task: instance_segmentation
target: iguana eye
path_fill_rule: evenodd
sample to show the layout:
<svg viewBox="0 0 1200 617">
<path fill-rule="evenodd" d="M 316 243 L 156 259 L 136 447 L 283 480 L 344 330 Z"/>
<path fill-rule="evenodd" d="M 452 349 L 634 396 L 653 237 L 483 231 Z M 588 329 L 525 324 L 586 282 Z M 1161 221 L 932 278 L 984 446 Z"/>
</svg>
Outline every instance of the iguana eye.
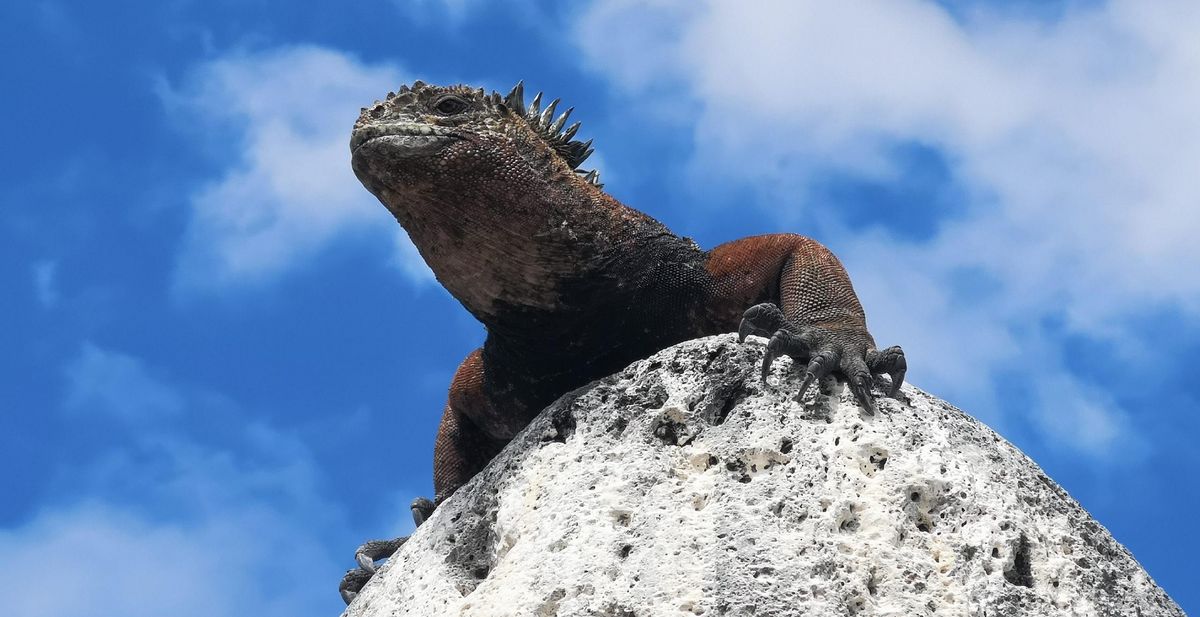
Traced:
<svg viewBox="0 0 1200 617">
<path fill-rule="evenodd" d="M 465 111 L 469 106 L 467 102 L 460 98 L 455 96 L 447 96 L 438 101 L 433 108 L 440 114 L 449 116 Z"/>
</svg>

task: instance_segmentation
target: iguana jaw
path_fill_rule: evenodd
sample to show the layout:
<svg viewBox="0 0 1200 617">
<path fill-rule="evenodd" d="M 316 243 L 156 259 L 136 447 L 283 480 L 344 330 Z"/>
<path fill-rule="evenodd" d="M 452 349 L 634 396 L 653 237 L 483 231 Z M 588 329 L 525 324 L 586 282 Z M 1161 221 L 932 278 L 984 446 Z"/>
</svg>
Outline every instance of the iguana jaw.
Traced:
<svg viewBox="0 0 1200 617">
<path fill-rule="evenodd" d="M 359 149 L 370 141 L 381 140 L 386 142 L 388 150 L 395 156 L 403 156 L 407 153 L 414 155 L 427 155 L 461 137 L 451 128 L 421 123 L 395 123 L 393 124 L 373 124 L 360 127 L 353 132 L 351 140 L 352 156 L 358 156 Z"/>
</svg>

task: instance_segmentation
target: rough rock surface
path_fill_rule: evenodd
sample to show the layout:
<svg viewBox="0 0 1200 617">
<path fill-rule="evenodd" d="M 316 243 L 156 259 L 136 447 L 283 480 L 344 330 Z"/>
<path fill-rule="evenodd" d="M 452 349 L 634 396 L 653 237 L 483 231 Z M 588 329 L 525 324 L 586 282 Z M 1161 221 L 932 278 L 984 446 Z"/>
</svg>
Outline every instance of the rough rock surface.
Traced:
<svg viewBox="0 0 1200 617">
<path fill-rule="evenodd" d="M 539 416 L 489 467 L 444 504 L 366 587 L 345 614 L 352 617 L 407 615 L 535 616 L 826 615 L 1056 615 L 1147 616 L 1184 614 L 1119 543 L 1026 456 L 973 418 L 914 387 L 903 388 L 909 403 L 881 398 L 878 416 L 865 416 L 843 385 L 828 381 L 823 395 L 812 388 L 802 402 L 793 401 L 800 380 L 788 360 L 779 361 L 766 388 L 757 376 L 764 340 L 752 337 L 744 345 L 727 335 L 682 343 L 563 397 Z"/>
</svg>

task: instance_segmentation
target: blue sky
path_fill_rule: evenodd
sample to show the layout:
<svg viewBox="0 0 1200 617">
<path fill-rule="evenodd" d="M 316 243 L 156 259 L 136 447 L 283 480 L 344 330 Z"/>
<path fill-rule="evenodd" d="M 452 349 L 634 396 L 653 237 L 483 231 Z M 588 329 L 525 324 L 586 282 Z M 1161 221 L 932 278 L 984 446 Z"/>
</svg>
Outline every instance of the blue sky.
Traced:
<svg viewBox="0 0 1200 617">
<path fill-rule="evenodd" d="M 1185 609 L 1200 610 L 1190 558 L 1200 547 L 1192 520 L 1200 505 L 1193 451 L 1200 424 L 1194 360 L 1200 353 L 1200 186 L 1194 177 L 1200 164 L 1200 7 L 1185 1 L 760 3 L 626 2 L 496 4 L 472 1 L 315 3 L 255 2 L 6 3 L 0 10 L 0 136 L 0 375 L 0 611 L 11 616 L 331 615 L 342 608 L 334 588 L 358 541 L 408 531 L 407 501 L 429 493 L 432 439 L 452 370 L 483 338 L 482 330 L 434 281 L 390 216 L 352 177 L 346 143 L 358 108 L 413 78 L 506 90 L 519 79 L 575 106 L 609 192 L 707 246 L 747 234 L 795 230 L 832 246 L 850 270 L 879 343 L 906 347 L 913 382 L 984 420 L 1027 452 L 1121 540 Z"/>
</svg>

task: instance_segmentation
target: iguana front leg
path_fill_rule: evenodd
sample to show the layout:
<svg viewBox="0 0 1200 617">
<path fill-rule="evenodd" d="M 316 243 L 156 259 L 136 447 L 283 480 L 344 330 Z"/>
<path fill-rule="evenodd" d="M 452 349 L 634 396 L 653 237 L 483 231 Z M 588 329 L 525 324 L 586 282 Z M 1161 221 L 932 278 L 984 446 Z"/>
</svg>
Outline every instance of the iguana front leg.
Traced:
<svg viewBox="0 0 1200 617">
<path fill-rule="evenodd" d="M 434 449 L 434 473 L 435 501 L 419 497 L 410 504 L 414 521 L 418 527 L 431 516 L 436 506 L 451 495 L 484 467 L 503 445 L 487 433 L 472 417 L 490 411 L 490 405 L 483 396 L 482 385 L 483 364 L 480 352 L 476 350 L 461 363 L 451 383 L 448 400 L 439 427 Z M 355 551 L 355 559 L 359 567 L 347 572 L 339 586 L 339 592 L 348 605 L 376 571 L 375 562 L 389 557 L 407 541 L 408 536 L 389 540 L 374 540 L 363 543 Z"/>
<path fill-rule="evenodd" d="M 778 234 L 744 239 L 716 247 L 710 257 L 710 270 L 718 274 L 718 285 L 734 298 L 758 298 L 760 302 L 746 310 L 739 325 L 739 339 L 754 334 L 769 338 L 762 371 L 764 382 L 774 359 L 786 354 L 806 366 L 801 395 L 810 384 L 836 372 L 844 376 L 856 398 L 868 413 L 875 413 L 875 404 L 871 392 L 872 374 L 888 374 L 892 381 L 888 396 L 895 396 L 903 382 L 906 366 L 903 352 L 898 346 L 879 351 L 866 326 L 865 315 L 844 267 L 828 249 L 811 239 L 792 234 Z"/>
</svg>

